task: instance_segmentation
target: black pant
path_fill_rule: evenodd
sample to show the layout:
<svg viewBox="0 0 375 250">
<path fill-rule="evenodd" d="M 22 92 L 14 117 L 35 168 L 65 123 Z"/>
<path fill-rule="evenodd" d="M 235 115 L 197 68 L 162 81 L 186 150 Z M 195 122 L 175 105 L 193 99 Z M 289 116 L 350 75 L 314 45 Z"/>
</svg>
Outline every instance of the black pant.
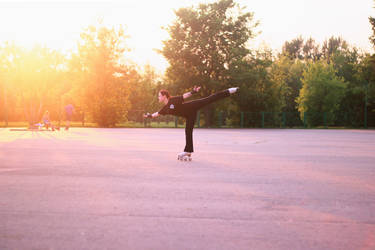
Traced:
<svg viewBox="0 0 375 250">
<path fill-rule="evenodd" d="M 186 121 L 185 133 L 186 139 L 186 145 L 184 151 L 185 152 L 194 152 L 193 149 L 193 130 L 197 115 L 197 111 L 203 107 L 218 100 L 225 98 L 230 96 L 229 92 L 230 91 L 226 90 L 225 91 L 221 91 L 204 98 L 184 103 L 183 106 L 185 113 L 186 111 L 186 117 L 185 115 Z"/>
</svg>

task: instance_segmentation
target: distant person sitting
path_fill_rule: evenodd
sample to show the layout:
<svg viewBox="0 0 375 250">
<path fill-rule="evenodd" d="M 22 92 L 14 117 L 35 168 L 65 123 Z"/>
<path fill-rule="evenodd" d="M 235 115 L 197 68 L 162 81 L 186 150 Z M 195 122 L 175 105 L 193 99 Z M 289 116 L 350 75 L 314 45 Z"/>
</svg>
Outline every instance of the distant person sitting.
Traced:
<svg viewBox="0 0 375 250">
<path fill-rule="evenodd" d="M 74 106 L 71 104 L 69 104 L 65 106 L 66 121 L 66 125 L 65 130 L 68 130 L 70 126 L 70 122 L 71 122 L 74 111 Z"/>
<path fill-rule="evenodd" d="M 42 118 L 43 123 L 46 129 L 48 130 L 49 128 L 50 126 L 53 132 L 54 131 L 56 127 L 54 126 L 50 120 L 49 111 L 47 110 L 44 114 Z"/>
</svg>

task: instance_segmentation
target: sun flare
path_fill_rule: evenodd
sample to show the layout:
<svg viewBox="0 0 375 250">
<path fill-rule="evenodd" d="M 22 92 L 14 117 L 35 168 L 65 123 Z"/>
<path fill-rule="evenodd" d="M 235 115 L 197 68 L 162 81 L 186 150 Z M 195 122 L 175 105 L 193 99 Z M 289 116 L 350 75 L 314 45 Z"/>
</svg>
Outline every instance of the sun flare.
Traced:
<svg viewBox="0 0 375 250">
<path fill-rule="evenodd" d="M 175 18 L 174 10 L 184 7 L 196 6 L 202 3 L 214 2 L 214 0 L 163 0 L 162 4 L 158 1 L 147 0 L 99 1 L 82 0 L 78 1 L 69 0 L 31 1 L 20 0 L 8 1 L 0 0 L 0 43 L 7 41 L 13 41 L 23 47 L 30 48 L 37 44 L 61 51 L 65 53 L 70 50 L 74 50 L 84 28 L 94 23 L 99 19 L 103 19 L 104 23 L 109 26 L 123 25 L 129 38 L 126 45 L 132 50 L 127 55 L 128 59 L 140 65 L 148 63 L 157 68 L 164 70 L 167 65 L 166 60 L 154 50 L 162 48 L 162 41 L 168 39 L 168 33 L 161 28 L 172 24 Z M 253 49 L 263 44 L 267 45 L 273 49 L 279 50 L 284 42 L 296 38 L 299 34 L 306 38 L 311 37 L 321 42 L 331 36 L 341 36 L 350 43 L 367 50 L 371 48 L 368 38 L 371 32 L 367 17 L 373 15 L 373 0 L 367 0 L 355 5 L 356 11 L 353 11 L 353 3 L 336 0 L 328 1 L 320 0 L 312 1 L 290 0 L 286 2 L 273 0 L 263 1 L 238 0 L 234 1 L 247 9 L 246 10 L 254 13 L 254 19 L 260 21 L 259 31 L 262 33 L 251 42 Z M 340 12 L 335 13 L 333 19 L 331 9 L 340 4 Z M 319 8 L 322 4 L 330 6 L 324 9 Z M 319 13 L 319 19 L 314 18 L 315 13 Z"/>
</svg>

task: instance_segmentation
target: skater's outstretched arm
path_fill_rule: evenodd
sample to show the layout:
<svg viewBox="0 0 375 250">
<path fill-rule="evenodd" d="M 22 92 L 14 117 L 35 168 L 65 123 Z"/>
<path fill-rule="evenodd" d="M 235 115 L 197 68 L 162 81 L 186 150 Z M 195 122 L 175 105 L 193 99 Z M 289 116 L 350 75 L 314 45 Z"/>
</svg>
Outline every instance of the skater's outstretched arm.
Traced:
<svg viewBox="0 0 375 250">
<path fill-rule="evenodd" d="M 198 92 L 199 91 L 201 87 L 199 86 L 194 86 L 192 91 L 188 92 L 184 94 L 183 95 L 183 99 L 186 99 L 190 97 L 194 94 Z"/>
<path fill-rule="evenodd" d="M 157 112 L 156 112 L 152 114 L 148 113 L 144 114 L 143 117 L 146 118 L 155 118 L 159 116 L 160 114 Z"/>
</svg>

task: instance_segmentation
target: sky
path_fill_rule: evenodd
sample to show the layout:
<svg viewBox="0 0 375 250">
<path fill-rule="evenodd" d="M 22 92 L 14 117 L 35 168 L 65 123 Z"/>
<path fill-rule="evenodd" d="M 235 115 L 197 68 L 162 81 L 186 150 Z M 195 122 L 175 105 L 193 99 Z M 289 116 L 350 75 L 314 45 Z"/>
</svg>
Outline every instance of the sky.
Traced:
<svg viewBox="0 0 375 250">
<path fill-rule="evenodd" d="M 131 51 L 125 56 L 138 65 L 150 64 L 155 67 L 158 71 L 163 72 L 168 65 L 167 61 L 154 50 L 162 48 L 162 41 L 168 39 L 168 33 L 162 28 L 172 24 L 175 19 L 174 10 L 184 7 L 195 7 L 202 3 L 212 3 L 208 0 L 116 0 L 108 1 L 72 0 L 24 1 L 16 0 L 10 1 L 0 0 L 0 44 L 5 41 L 13 41 L 21 46 L 30 47 L 38 43 L 63 52 L 74 51 L 80 34 L 85 27 L 96 23 L 98 19 L 102 19 L 105 25 L 110 26 L 124 25 L 125 33 L 130 36 L 126 42 Z M 252 48 L 268 47 L 279 52 L 285 41 L 289 41 L 299 36 L 306 39 L 311 37 L 321 44 L 325 40 L 332 36 L 341 37 L 350 44 L 362 49 L 367 52 L 375 52 L 368 39 L 372 32 L 368 17 L 375 17 L 375 0 L 369 0 L 235 0 L 240 6 L 245 7 L 245 12 L 254 12 L 254 20 L 261 22 L 256 31 L 261 33 L 255 38 L 249 42 Z"/>
</svg>

